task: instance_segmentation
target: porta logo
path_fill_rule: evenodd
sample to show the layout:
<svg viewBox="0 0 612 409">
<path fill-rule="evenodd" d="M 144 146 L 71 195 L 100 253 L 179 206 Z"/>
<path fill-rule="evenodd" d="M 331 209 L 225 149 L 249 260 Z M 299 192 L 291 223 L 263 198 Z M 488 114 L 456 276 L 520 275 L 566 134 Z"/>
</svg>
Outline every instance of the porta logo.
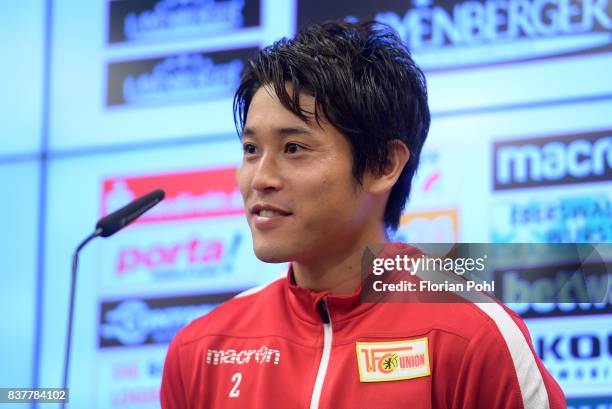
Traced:
<svg viewBox="0 0 612 409">
<path fill-rule="evenodd" d="M 357 342 L 356 346 L 357 360 L 360 378 L 360 382 L 374 382 L 393 381 L 423 377 L 429 376 L 431 373 L 429 361 L 428 344 L 428 337 L 418 339 L 387 342 Z"/>
</svg>

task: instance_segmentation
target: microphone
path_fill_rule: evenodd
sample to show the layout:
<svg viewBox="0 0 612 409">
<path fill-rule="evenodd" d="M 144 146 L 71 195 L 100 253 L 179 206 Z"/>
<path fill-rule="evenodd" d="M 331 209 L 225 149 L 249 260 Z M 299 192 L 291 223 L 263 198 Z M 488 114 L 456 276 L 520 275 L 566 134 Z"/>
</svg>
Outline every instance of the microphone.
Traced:
<svg viewBox="0 0 612 409">
<path fill-rule="evenodd" d="M 70 361 L 70 356 L 74 309 L 74 305 L 76 282 L 76 276 L 78 268 L 78 256 L 83 247 L 96 237 L 108 237 L 125 227 L 161 201 L 165 197 L 165 193 L 162 189 L 157 189 L 135 200 L 118 210 L 102 218 L 97 222 L 95 230 L 77 246 L 73 256 L 70 297 L 68 323 L 66 348 L 65 350 L 63 374 L 63 389 L 67 391 L 68 379 L 68 372 Z M 62 409 L 65 407 L 66 400 L 62 400 Z"/>
<path fill-rule="evenodd" d="M 135 220 L 162 200 L 165 196 L 165 192 L 161 189 L 157 189 L 137 199 L 120 209 L 100 219 L 96 225 L 96 230 L 101 228 L 100 235 L 102 237 L 109 237 Z"/>
</svg>

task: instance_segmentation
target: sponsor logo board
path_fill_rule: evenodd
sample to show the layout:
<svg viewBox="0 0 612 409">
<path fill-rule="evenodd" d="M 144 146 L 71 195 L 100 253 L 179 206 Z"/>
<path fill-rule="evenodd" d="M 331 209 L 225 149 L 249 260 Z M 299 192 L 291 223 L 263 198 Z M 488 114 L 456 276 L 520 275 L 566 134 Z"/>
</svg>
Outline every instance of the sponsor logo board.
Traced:
<svg viewBox="0 0 612 409">
<path fill-rule="evenodd" d="M 101 383 L 103 383 L 108 387 L 131 385 L 140 385 L 157 384 L 161 379 L 166 351 L 165 346 L 148 348 L 137 351 L 131 348 L 129 351 L 119 350 L 105 350 L 101 353 L 97 368 Z"/>
<path fill-rule="evenodd" d="M 115 409 L 123 408 L 138 409 L 159 409 L 160 386 L 152 386 L 150 387 L 125 387 L 103 392 L 105 393 L 101 400 L 102 408 Z"/>
<path fill-rule="evenodd" d="M 118 0 L 108 1 L 108 36 L 107 41 L 112 44 L 139 41 L 160 41 L 172 39 L 177 37 L 210 36 L 221 36 L 240 29 L 260 26 L 260 0 Z"/>
<path fill-rule="evenodd" d="M 612 130 L 585 134 L 577 134 L 495 142 L 493 149 L 494 182 L 493 189 L 497 191 L 514 189 L 608 181 L 612 181 Z"/>
<path fill-rule="evenodd" d="M 520 242 L 525 243 L 541 242 L 546 243 L 580 242 L 587 243 L 600 243 L 612 241 L 612 193 L 607 192 L 603 189 L 597 189 L 592 192 L 574 193 L 556 193 L 534 194 L 518 196 L 511 200 L 499 200 L 492 206 L 491 233 L 491 242 L 498 243 Z"/>
<path fill-rule="evenodd" d="M 610 388 L 612 381 L 612 315 L 606 315 L 543 319 L 529 319 L 525 320 L 530 331 L 534 346 L 536 351 L 551 374 L 559 383 L 567 397 L 586 397 L 609 396 Z"/>
<path fill-rule="evenodd" d="M 102 183 L 101 216 L 108 214 L 133 200 L 154 190 L 160 188 L 164 190 L 166 194 L 165 199 L 138 219 L 134 224 L 153 223 L 168 221 L 186 220 L 235 215 L 240 215 L 244 213 L 243 201 L 236 180 L 237 167 L 225 167 L 225 168 L 185 171 L 154 175 L 115 177 L 106 178 Z"/>
<path fill-rule="evenodd" d="M 197 171 L 188 171 L 158 175 L 114 177 L 103 180 L 101 211 L 102 216 L 155 188 L 164 188 L 167 198 L 111 240 L 99 245 L 99 272 L 100 288 L 104 294 L 122 294 L 130 290 L 135 293 L 154 288 L 155 292 L 167 290 L 171 286 L 188 284 L 204 285 L 213 291 L 223 291 L 228 288 L 247 288 L 272 279 L 284 269 L 283 265 L 265 264 L 258 261 L 252 251 L 250 232 L 244 216 L 243 202 L 236 181 L 236 167 Z"/>
<path fill-rule="evenodd" d="M 435 210 L 429 211 L 407 212 L 402 215 L 400 221 L 400 225 L 394 237 L 395 240 L 407 243 L 453 243 L 459 241 L 459 218 L 457 209 L 450 209 L 446 210 Z"/>
<path fill-rule="evenodd" d="M 107 67 L 107 81 L 106 106 L 113 107 L 130 105 L 134 106 L 158 104 L 170 104 L 185 101 L 198 101 L 232 97 L 238 85 L 247 59 L 258 50 L 254 47 L 210 52 L 197 52 L 168 55 L 153 58 L 109 63 Z"/>
<path fill-rule="evenodd" d="M 579 398 L 567 399 L 567 409 L 612 409 L 612 395 L 608 396 L 601 397 L 583 398 Z"/>
<path fill-rule="evenodd" d="M 168 344 L 179 330 L 193 320 L 211 311 L 219 304 L 233 297 L 237 293 L 223 293 L 215 294 L 166 297 L 154 298 L 133 298 L 117 301 L 103 301 L 100 307 L 99 330 L 99 347 L 103 349 L 111 347 L 136 347 L 145 345 Z"/>
<path fill-rule="evenodd" d="M 497 285 L 497 290 L 501 300 L 518 313 L 525 318 L 569 316 L 579 316 L 599 314 L 612 314 L 612 261 L 602 261 L 598 263 L 573 263 L 518 269 L 513 268 L 497 270 L 494 274 Z"/>
<path fill-rule="evenodd" d="M 148 348 L 124 350 L 111 349 L 104 350 L 99 354 L 96 369 L 96 387 L 98 395 L 97 401 L 100 408 L 143 408 L 154 407 L 156 402 L 159 409 L 159 394 L 156 401 L 153 397 L 155 392 L 159 393 L 166 348 L 162 347 L 150 347 Z"/>
<path fill-rule="evenodd" d="M 301 27 L 327 19 L 372 19 L 389 24 L 396 30 L 412 52 L 417 63 L 426 70 L 436 70 L 495 64 L 608 51 L 612 49 L 612 3 L 608 1 L 588 0 L 484 0 L 478 1 L 418 0 L 386 0 L 356 3 L 348 0 L 335 1 L 332 5 L 323 0 L 299 0 L 298 5 L 298 26 Z"/>
<path fill-rule="evenodd" d="M 250 240 L 248 230 L 237 228 L 236 223 L 224 222 L 201 222 L 195 223 L 181 222 L 163 226 L 152 226 L 123 235 L 101 247 L 100 265 L 101 271 L 101 289 L 106 290 L 132 288 L 141 290 L 146 287 L 162 289 L 169 283 L 188 282 L 202 284 L 206 283 L 210 288 L 224 283 L 242 287 L 257 283 L 254 277 L 247 276 L 253 272 L 253 264 L 248 269 L 248 262 L 255 262 L 254 255 L 246 256 L 250 249 Z"/>
</svg>

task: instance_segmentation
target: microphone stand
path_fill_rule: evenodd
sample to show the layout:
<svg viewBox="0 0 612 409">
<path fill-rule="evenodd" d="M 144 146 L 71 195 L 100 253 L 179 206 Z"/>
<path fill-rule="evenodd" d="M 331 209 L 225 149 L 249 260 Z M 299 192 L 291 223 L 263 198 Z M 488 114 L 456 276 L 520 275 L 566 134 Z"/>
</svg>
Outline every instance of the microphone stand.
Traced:
<svg viewBox="0 0 612 409">
<path fill-rule="evenodd" d="M 68 375 L 70 360 L 71 344 L 74 310 L 74 305 L 76 281 L 78 266 L 78 259 L 79 253 L 90 241 L 99 236 L 103 232 L 102 228 L 98 228 L 79 244 L 74 253 L 73 257 L 70 294 L 68 322 L 67 337 L 64 360 L 62 389 L 67 390 L 68 382 Z M 66 400 L 62 400 L 61 409 L 64 409 L 66 404 Z"/>
<path fill-rule="evenodd" d="M 72 331 L 74 311 L 74 304 L 76 284 L 76 278 L 78 266 L 78 257 L 79 253 L 85 245 L 98 236 L 109 237 L 135 220 L 162 200 L 165 196 L 165 192 L 161 189 L 157 189 L 135 200 L 118 210 L 100 219 L 96 225 L 95 231 L 79 244 L 75 251 L 73 257 L 70 298 L 66 347 L 64 359 L 63 378 L 63 389 L 67 391 L 68 381 L 68 375 L 70 359 Z M 63 400 L 61 406 L 64 409 L 67 401 Z"/>
</svg>

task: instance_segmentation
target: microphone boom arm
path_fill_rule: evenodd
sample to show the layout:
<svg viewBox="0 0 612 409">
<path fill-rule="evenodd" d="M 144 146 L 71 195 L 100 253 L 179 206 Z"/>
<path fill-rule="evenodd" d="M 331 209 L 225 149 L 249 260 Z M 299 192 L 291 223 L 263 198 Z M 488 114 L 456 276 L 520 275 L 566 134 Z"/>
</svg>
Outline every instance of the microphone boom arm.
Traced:
<svg viewBox="0 0 612 409">
<path fill-rule="evenodd" d="M 68 383 L 68 373 L 70 360 L 71 344 L 74 310 L 74 304 L 77 272 L 78 266 L 78 259 L 79 253 L 85 245 L 87 245 L 90 241 L 99 236 L 102 232 L 102 228 L 97 228 L 96 230 L 80 243 L 73 254 L 71 282 L 70 294 L 68 323 L 67 334 L 67 339 L 64 358 L 63 379 L 62 388 L 66 391 Z M 62 409 L 65 407 L 65 399 L 62 403 Z"/>
</svg>

